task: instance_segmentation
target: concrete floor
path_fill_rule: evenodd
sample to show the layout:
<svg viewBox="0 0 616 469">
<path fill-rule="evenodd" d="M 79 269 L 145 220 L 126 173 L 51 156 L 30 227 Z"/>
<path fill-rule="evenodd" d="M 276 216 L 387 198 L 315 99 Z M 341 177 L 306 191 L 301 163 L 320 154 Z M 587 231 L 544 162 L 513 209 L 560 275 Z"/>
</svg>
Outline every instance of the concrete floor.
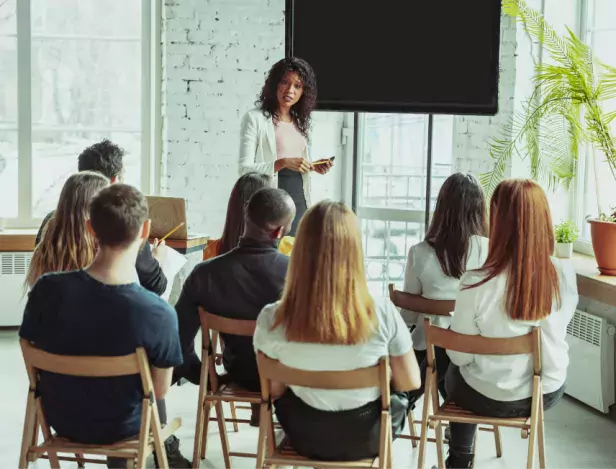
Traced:
<svg viewBox="0 0 616 469">
<path fill-rule="evenodd" d="M 616 467 L 616 419 L 605 416 L 569 398 L 565 399 L 552 410 L 546 413 L 546 430 L 548 467 L 562 469 L 595 469 Z M 0 381 L 2 388 L 0 403 L 0 469 L 16 469 L 18 459 L 27 388 L 27 380 L 18 344 L 16 331 L 0 331 Z M 490 433 L 480 432 L 476 467 L 483 469 L 518 469 L 526 466 L 527 440 L 521 440 L 519 431 L 503 428 L 503 456 L 500 460 L 495 457 L 493 438 Z M 191 460 L 194 432 L 197 390 L 195 386 L 187 385 L 172 388 L 168 395 L 167 406 L 170 419 L 178 416 L 182 418 L 184 424 L 177 434 L 181 440 L 183 453 Z M 233 451 L 256 452 L 257 429 L 241 424 L 239 433 L 233 433 L 229 424 L 229 441 Z M 394 468 L 417 468 L 417 449 L 412 449 L 409 440 L 394 441 Z M 201 463 L 201 468 L 216 469 L 224 467 L 216 425 L 210 425 L 210 438 L 208 446 L 208 458 Z M 256 463 L 252 459 L 232 458 L 233 469 L 254 468 Z M 436 463 L 436 452 L 433 444 L 428 444 L 426 468 Z M 48 461 L 38 461 L 32 468 L 49 468 Z M 62 468 L 75 468 L 76 464 L 64 463 Z"/>
</svg>

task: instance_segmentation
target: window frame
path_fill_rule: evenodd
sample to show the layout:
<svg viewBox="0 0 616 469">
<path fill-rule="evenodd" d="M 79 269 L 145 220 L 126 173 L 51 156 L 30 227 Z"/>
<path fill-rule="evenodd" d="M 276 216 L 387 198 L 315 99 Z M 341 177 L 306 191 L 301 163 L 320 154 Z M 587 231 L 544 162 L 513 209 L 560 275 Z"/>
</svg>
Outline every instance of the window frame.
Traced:
<svg viewBox="0 0 616 469">
<path fill-rule="evenodd" d="M 160 169 L 162 158 L 162 114 L 161 110 L 162 66 L 161 28 L 162 20 L 162 0 L 141 0 L 141 120 L 141 124 L 140 189 L 147 194 L 160 194 Z M 17 197 L 18 213 L 17 218 L 7 218 L 7 228 L 27 229 L 39 227 L 43 218 L 33 216 L 33 177 L 32 112 L 32 64 L 31 60 L 32 46 L 31 0 L 16 0 L 17 80 L 17 164 L 18 172 Z"/>
</svg>

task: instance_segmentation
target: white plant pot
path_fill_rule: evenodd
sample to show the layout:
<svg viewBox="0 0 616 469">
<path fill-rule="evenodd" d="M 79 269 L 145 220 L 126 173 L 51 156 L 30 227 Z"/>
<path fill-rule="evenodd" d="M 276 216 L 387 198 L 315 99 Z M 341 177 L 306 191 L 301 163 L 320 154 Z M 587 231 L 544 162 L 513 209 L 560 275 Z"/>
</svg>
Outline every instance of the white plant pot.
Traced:
<svg viewBox="0 0 616 469">
<path fill-rule="evenodd" d="M 561 258 L 571 258 L 573 253 L 573 243 L 556 243 L 555 250 L 556 257 Z"/>
</svg>

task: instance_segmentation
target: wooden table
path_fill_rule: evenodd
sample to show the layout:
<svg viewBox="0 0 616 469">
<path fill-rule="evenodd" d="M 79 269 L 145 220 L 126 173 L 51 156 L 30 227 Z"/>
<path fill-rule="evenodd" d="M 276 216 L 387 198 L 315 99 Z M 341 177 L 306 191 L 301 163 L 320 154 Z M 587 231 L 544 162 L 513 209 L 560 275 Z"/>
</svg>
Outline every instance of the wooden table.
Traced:
<svg viewBox="0 0 616 469">
<path fill-rule="evenodd" d="M 599 271 L 594 257 L 583 255 L 575 252 L 572 259 L 577 275 L 577 282 L 579 295 L 616 307 L 616 277 L 602 275 Z"/>
<path fill-rule="evenodd" d="M 34 248 L 37 229 L 7 229 L 0 232 L 0 252 L 32 252 Z M 196 234 L 192 235 L 189 234 L 187 240 L 174 240 L 168 239 L 165 241 L 167 245 L 182 254 L 188 254 L 199 251 L 203 251 L 209 239 L 208 236 Z"/>
</svg>

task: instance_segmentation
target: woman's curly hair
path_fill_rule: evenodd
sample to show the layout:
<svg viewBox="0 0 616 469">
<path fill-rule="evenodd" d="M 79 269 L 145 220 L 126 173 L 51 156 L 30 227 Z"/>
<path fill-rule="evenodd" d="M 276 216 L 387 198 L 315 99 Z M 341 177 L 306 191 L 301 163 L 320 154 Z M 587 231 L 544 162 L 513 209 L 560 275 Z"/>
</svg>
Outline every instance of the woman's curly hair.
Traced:
<svg viewBox="0 0 616 469">
<path fill-rule="evenodd" d="M 303 85 L 303 92 L 301 98 L 291 109 L 291 116 L 298 129 L 304 137 L 308 138 L 308 134 L 311 126 L 311 114 L 316 105 L 317 91 L 316 77 L 314 72 L 310 65 L 304 60 L 296 57 L 285 58 L 273 65 L 269 72 L 258 99 L 255 104 L 267 117 L 272 117 L 276 124 L 278 118 L 277 114 L 279 106 L 277 98 L 277 89 L 279 84 L 287 73 L 294 72 L 298 74 L 302 81 Z"/>
</svg>

